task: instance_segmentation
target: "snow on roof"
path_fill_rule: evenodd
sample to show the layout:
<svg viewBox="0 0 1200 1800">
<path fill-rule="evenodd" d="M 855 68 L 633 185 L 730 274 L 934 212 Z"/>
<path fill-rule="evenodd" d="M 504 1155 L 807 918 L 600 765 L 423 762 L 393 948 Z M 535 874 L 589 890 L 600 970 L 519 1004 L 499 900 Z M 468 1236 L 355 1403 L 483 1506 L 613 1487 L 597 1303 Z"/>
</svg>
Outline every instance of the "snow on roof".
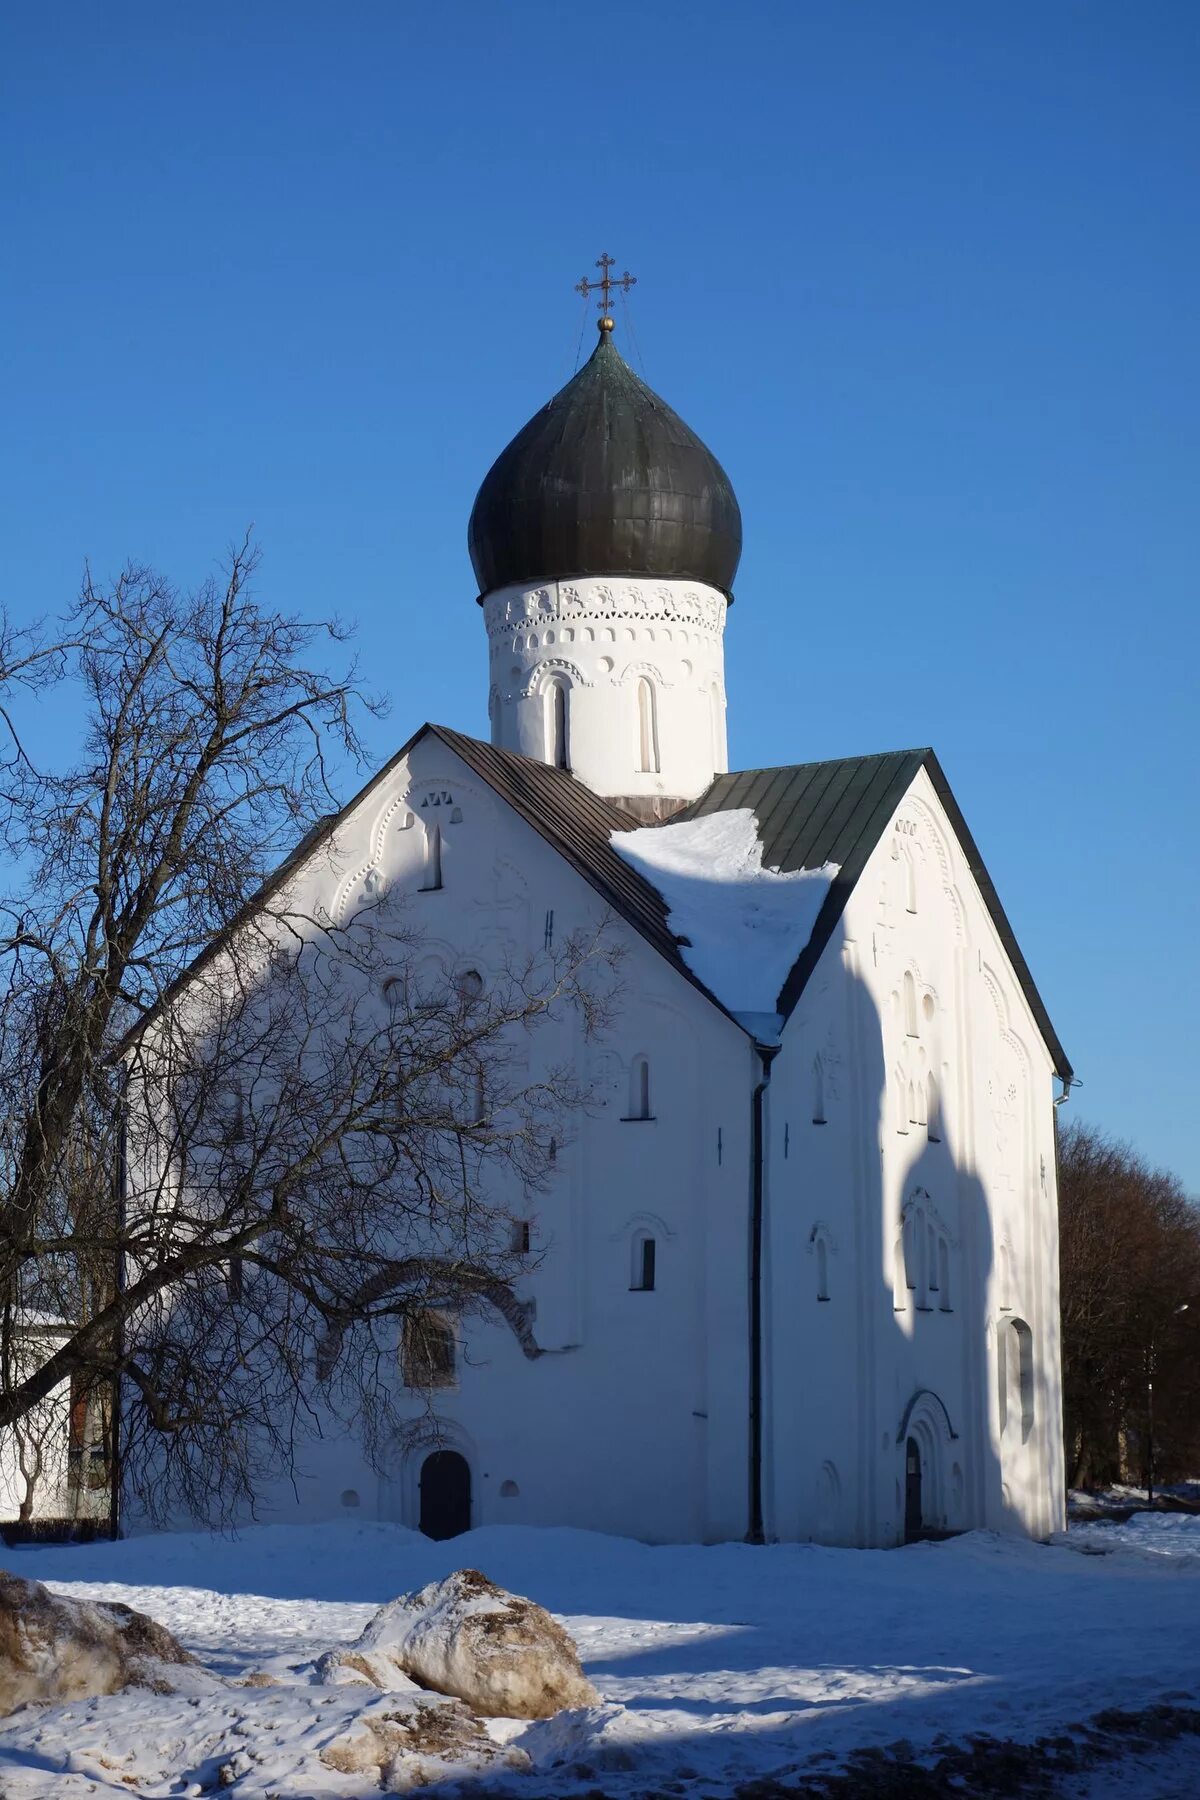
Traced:
<svg viewBox="0 0 1200 1800">
<path fill-rule="evenodd" d="M 819 868 L 785 872 L 764 866 L 757 818 L 750 808 L 736 808 L 683 821 L 612 834 L 612 848 L 659 891 L 667 907 L 669 928 L 681 940 L 680 952 L 691 971 L 737 1019 L 758 1034 L 779 1032 L 778 996 L 791 969 L 806 946 L 838 865 L 826 862 Z"/>
</svg>

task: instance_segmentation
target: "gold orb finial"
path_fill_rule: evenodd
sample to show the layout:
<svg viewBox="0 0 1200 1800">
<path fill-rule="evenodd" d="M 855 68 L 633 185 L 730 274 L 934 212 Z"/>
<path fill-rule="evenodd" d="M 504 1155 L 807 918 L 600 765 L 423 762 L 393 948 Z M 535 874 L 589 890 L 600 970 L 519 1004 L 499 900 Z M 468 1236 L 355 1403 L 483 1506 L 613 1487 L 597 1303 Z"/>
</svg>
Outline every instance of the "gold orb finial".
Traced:
<svg viewBox="0 0 1200 1800">
<path fill-rule="evenodd" d="M 598 326 L 600 333 L 604 334 L 613 332 L 615 320 L 610 316 L 604 316 L 599 319 Z"/>
</svg>

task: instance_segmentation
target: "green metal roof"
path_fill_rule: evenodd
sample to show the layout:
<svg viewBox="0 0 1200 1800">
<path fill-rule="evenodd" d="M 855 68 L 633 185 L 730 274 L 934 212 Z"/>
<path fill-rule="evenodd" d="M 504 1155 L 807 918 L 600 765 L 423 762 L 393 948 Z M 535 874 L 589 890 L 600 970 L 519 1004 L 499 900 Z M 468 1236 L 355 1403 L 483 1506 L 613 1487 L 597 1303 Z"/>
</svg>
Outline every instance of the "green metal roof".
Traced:
<svg viewBox="0 0 1200 1800">
<path fill-rule="evenodd" d="M 703 796 L 668 822 L 749 807 L 757 818 L 765 866 L 789 870 L 839 864 L 810 939 L 780 991 L 778 1010 L 786 1019 L 794 1009 L 894 811 L 920 769 L 925 768 L 944 807 L 1061 1078 L 1069 1084 L 1073 1073 L 968 827 L 932 749 L 922 748 L 859 757 L 718 775 Z M 268 899 L 291 873 L 427 734 L 441 739 L 579 872 L 583 878 L 681 974 L 724 1012 L 728 1011 L 689 969 L 670 930 L 666 906 L 658 890 L 612 848 L 612 835 L 639 828 L 633 816 L 594 794 L 569 773 L 438 725 L 421 727 L 340 812 L 322 821 L 128 1035 L 126 1045 L 247 916 Z"/>
</svg>

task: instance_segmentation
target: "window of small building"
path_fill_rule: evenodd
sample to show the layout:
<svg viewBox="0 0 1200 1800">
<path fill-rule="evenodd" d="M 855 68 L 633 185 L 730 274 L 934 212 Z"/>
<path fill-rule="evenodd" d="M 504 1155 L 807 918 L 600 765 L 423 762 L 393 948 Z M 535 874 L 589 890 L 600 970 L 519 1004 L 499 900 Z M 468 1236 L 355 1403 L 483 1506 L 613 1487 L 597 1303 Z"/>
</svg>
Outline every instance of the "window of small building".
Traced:
<svg viewBox="0 0 1200 1800">
<path fill-rule="evenodd" d="M 510 1239 L 510 1249 L 513 1254 L 524 1255 L 530 1252 L 531 1242 L 530 1221 L 526 1219 L 512 1221 Z"/>
<path fill-rule="evenodd" d="M 402 1343 L 402 1375 L 406 1387 L 421 1390 L 453 1386 L 456 1378 L 456 1347 L 454 1331 L 448 1319 L 442 1314 L 431 1310 L 422 1309 L 408 1314 L 404 1321 Z"/>
</svg>

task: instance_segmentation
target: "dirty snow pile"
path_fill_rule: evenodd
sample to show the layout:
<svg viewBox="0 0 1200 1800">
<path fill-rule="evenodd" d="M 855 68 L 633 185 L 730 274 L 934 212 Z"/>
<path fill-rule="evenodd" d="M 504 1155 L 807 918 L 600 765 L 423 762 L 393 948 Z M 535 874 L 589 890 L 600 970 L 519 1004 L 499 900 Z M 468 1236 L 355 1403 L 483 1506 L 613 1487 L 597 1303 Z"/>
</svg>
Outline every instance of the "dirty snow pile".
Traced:
<svg viewBox="0 0 1200 1800">
<path fill-rule="evenodd" d="M 660 892 L 668 910 L 669 928 L 676 937 L 686 939 L 680 951 L 690 970 L 731 1013 L 765 1020 L 776 1014 L 779 993 L 792 967 L 808 943 L 838 865 L 827 862 L 819 868 L 785 872 L 764 867 L 757 820 L 751 808 L 739 808 L 674 823 L 612 834 L 613 849 Z"/>
<path fill-rule="evenodd" d="M 413 1684 L 464 1700 L 474 1713 L 495 1717 L 548 1718 L 565 1709 L 599 1704 L 600 1696 L 583 1675 L 574 1644 L 560 1625 L 543 1609 L 523 1597 L 505 1592 L 477 1570 L 463 1569 L 383 1607 L 352 1646 L 327 1653 L 318 1664 L 318 1674 L 327 1681 L 365 1680 L 384 1690 Z"/>
<path fill-rule="evenodd" d="M 487 1527 L 442 1544 L 384 1523 L 252 1527 L 236 1539 L 162 1533 L 111 1544 L 7 1550 L 7 1565 L 78 1599 L 129 1604 L 169 1629 L 200 1662 L 208 1687 L 166 1692 L 135 1688 L 66 1704 L 25 1705 L 0 1722 L 0 1791 L 7 1800 L 78 1800 L 133 1792 L 156 1799 L 223 1791 L 236 1800 L 358 1800 L 432 1780 L 540 1800 L 589 1790 L 622 1800 L 664 1790 L 698 1800 L 772 1773 L 785 1780 L 903 1738 L 920 1754 L 941 1739 L 962 1743 L 974 1733 L 1031 1741 L 1113 1707 L 1200 1706 L 1200 1517 L 1148 1517 L 1088 1526 L 1047 1547 L 988 1533 L 884 1552 L 793 1545 L 656 1546 L 561 1528 Z M 420 1590 L 468 1568 L 546 1607 L 573 1641 L 600 1699 L 542 1719 L 477 1716 L 462 1703 L 390 1675 L 389 1690 L 320 1673 L 326 1651 L 388 1650 L 408 1641 Z M 465 1593 L 462 1582 L 446 1587 L 437 1637 L 445 1648 L 462 1625 L 499 1616 L 494 1595 Z M 1118 1787 L 1125 1763 L 1088 1783 L 1086 1796 L 1194 1794 L 1186 1785 Z M 1162 1754 L 1196 1759 L 1195 1737 Z"/>
</svg>

